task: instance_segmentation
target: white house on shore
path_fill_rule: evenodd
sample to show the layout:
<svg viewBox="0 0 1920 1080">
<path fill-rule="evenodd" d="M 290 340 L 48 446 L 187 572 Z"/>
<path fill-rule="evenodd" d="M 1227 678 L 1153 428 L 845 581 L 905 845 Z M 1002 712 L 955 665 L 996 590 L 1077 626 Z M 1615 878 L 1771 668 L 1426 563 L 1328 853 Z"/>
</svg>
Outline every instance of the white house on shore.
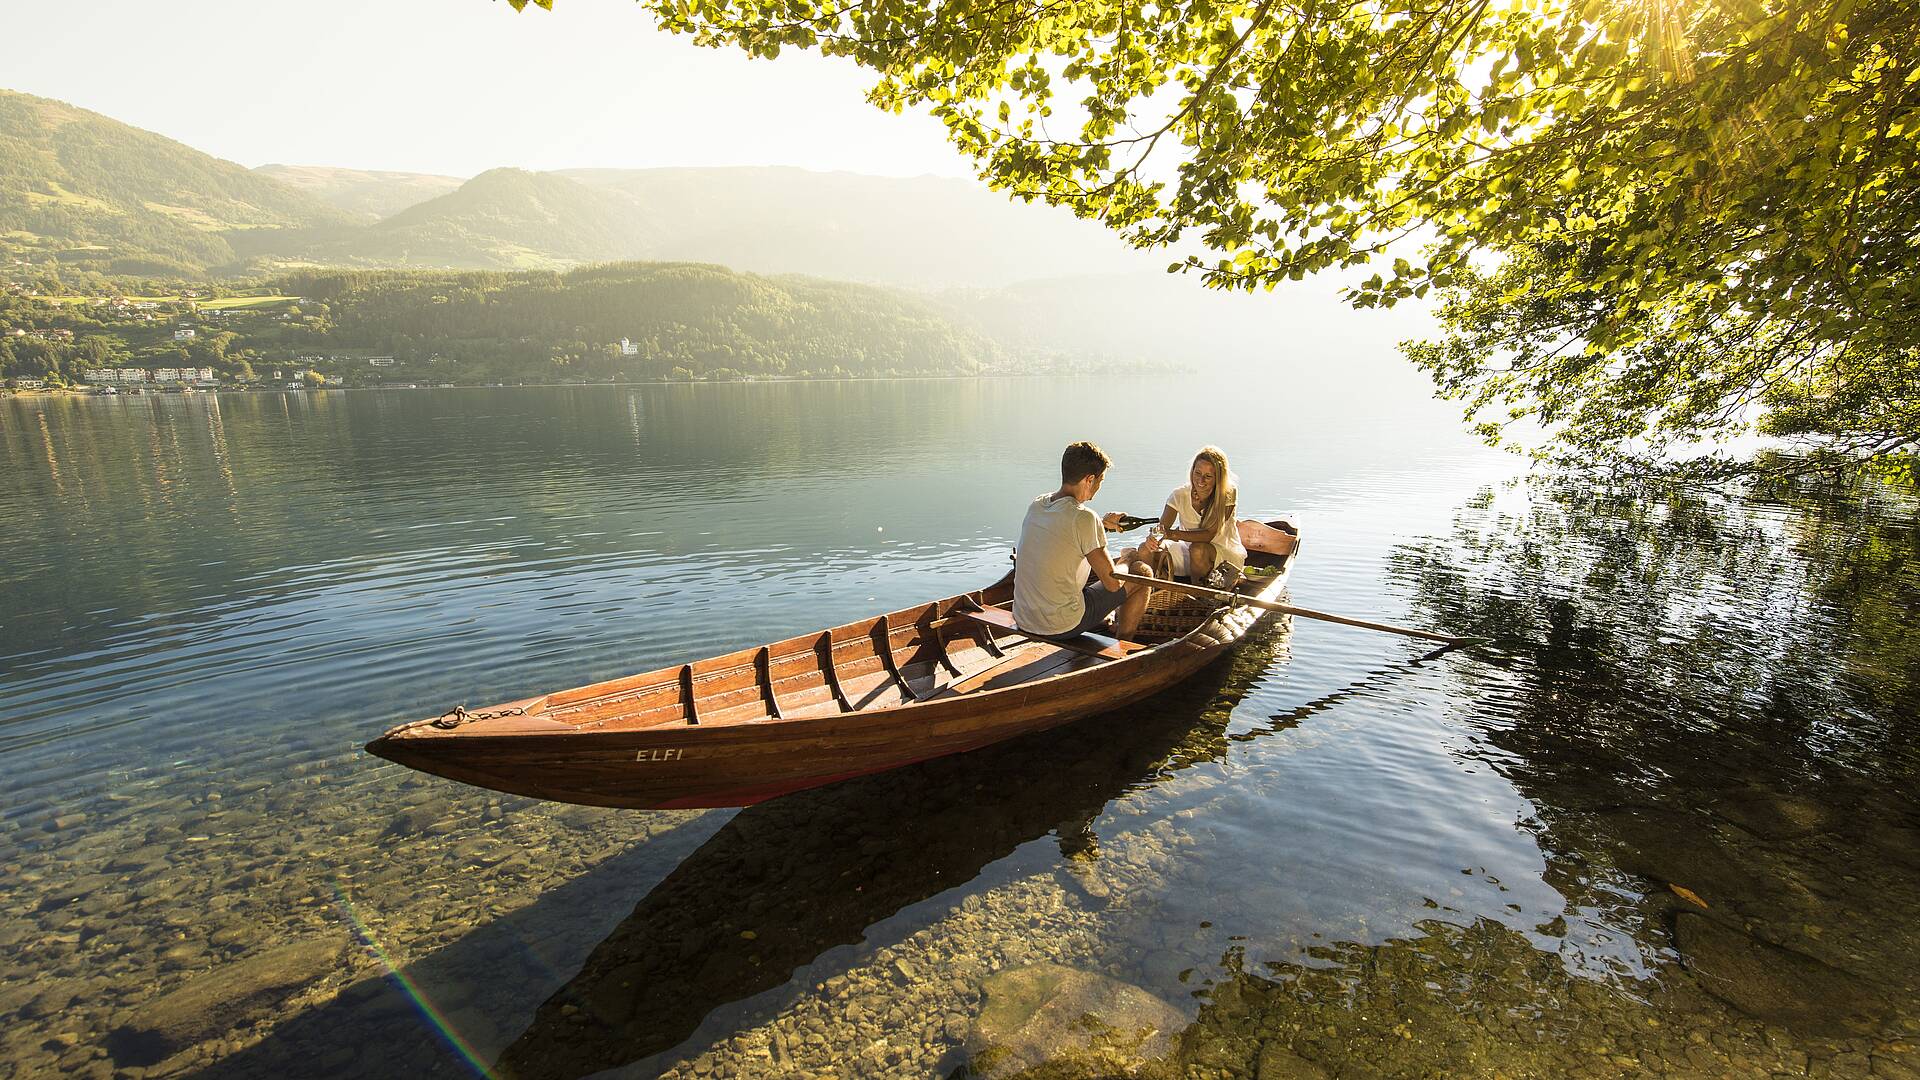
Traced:
<svg viewBox="0 0 1920 1080">
<path fill-rule="evenodd" d="M 194 339 L 196 335 L 196 331 L 192 328 L 179 328 L 174 331 L 173 338 L 176 341 L 185 341 Z"/>
</svg>

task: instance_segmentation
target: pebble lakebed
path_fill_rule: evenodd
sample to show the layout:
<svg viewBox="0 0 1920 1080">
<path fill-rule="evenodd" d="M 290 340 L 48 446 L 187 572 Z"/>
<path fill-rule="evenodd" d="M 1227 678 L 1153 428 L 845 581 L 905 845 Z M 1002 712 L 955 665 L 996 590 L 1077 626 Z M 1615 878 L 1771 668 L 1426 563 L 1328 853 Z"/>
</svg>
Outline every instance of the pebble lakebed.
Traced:
<svg viewBox="0 0 1920 1080">
<path fill-rule="evenodd" d="M 631 1067 L 665 1076 L 941 1076 L 965 1063 L 984 988 L 994 974 L 1042 962 L 1103 973 L 1162 995 L 1192 1020 L 1164 1060 L 1136 1063 L 1141 1075 L 1225 1077 L 1428 1075 L 1920 1076 L 1912 975 L 1883 965 L 1913 951 L 1918 896 L 1898 857 L 1837 870 L 1827 859 L 1860 854 L 1859 837 L 1835 837 L 1835 812 L 1783 794 L 1751 792 L 1718 808 L 1723 830 L 1746 838 L 1729 873 L 1749 897 L 1732 941 L 1702 937 L 1702 948 L 1724 950 L 1753 939 L 1820 953 L 1883 991 L 1861 995 L 1874 1023 L 1850 1030 L 1817 1014 L 1756 1019 L 1739 995 L 1796 997 L 1793 986 L 1748 987 L 1727 1001 L 1699 971 L 1738 965 L 1738 957 L 1684 955 L 1667 930 L 1693 914 L 1693 902 L 1658 888 L 1619 901 L 1648 928 L 1656 978 L 1614 981 L 1575 971 L 1535 939 L 1480 919 L 1462 926 L 1437 917 L 1422 934 L 1367 946 L 1331 942 L 1300 965 L 1242 965 L 1213 928 L 1172 924 L 1161 909 L 1175 870 L 1233 786 L 1227 777 L 1192 769 L 1181 776 L 1182 808 L 1172 812 L 1153 786 L 1113 799 L 1100 814 L 1098 855 L 1071 855 L 987 887 L 944 894 L 897 940 L 812 963 L 743 1007 L 723 1008 L 685 1043 Z M 499 1030 L 496 1019 L 526 1007 L 524 983 L 487 969 L 497 953 L 437 959 L 443 949 L 625 854 L 656 846 L 668 861 L 697 841 L 709 814 L 615 812 L 528 802 L 387 770 L 375 791 L 350 780 L 360 762 L 346 758 L 300 765 L 284 782 L 208 786 L 205 778 L 102 798 L 83 821 L 57 817 L 9 830 L 2 946 L 15 959 L 0 986 L 0 1068 L 6 1075 L 151 1076 L 226 1074 L 397 1075 L 469 1071 L 385 965 L 391 961 L 482 1062 L 516 1038 L 560 1045 L 597 1019 L 568 1004 L 544 1010 L 525 1032 Z M 250 1006 L 239 1024 L 144 1067 L 116 1059 L 112 1036 L 197 979 L 219 981 L 228 966 L 289 942 L 325 941 L 279 1000 Z M 1722 838 L 1701 834 L 1696 845 L 1652 844 L 1677 866 L 1726 860 Z M 632 883 L 619 880 L 568 903 L 587 909 L 632 903 Z M 762 874 L 807 876 L 808 867 L 772 856 Z M 1616 811 L 1636 829 L 1674 830 L 1629 808 Z M 1827 928 L 1808 922 L 1807 906 L 1845 917 Z M 1870 837 L 1896 856 L 1909 835 Z M 1080 1076 L 1069 1053 L 1047 1073 Z M 573 919 L 584 938 L 605 926 Z"/>
</svg>

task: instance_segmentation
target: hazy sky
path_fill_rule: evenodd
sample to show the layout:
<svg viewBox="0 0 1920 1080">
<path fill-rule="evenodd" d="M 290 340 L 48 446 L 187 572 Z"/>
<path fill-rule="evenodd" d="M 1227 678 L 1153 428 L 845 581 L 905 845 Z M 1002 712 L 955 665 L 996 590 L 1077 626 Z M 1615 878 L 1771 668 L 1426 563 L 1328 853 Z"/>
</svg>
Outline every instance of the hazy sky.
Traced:
<svg viewBox="0 0 1920 1080">
<path fill-rule="evenodd" d="M 0 5 L 0 86 L 76 104 L 248 166 L 279 162 L 471 175 L 502 164 L 536 169 L 717 164 L 781 164 L 889 175 L 972 175 L 931 118 L 885 114 L 863 101 L 871 76 L 848 63 L 788 52 L 776 62 L 748 60 L 738 51 L 702 49 L 658 30 L 634 0 L 558 0 L 555 11 L 514 12 L 504 0 L 202 0 L 165 4 L 149 0 L 10 1 Z"/>
</svg>

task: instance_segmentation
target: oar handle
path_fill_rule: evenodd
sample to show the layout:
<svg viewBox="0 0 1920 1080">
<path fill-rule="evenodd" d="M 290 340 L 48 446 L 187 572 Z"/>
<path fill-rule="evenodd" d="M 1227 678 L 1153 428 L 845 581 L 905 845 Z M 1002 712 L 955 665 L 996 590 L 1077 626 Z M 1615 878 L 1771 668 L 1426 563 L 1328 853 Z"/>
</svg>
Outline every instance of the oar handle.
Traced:
<svg viewBox="0 0 1920 1080">
<path fill-rule="evenodd" d="M 1450 646 L 1463 646 L 1484 642 L 1483 638 L 1457 637 L 1406 627 L 1348 617 L 1266 600 L 1226 590 L 1216 589 L 1114 570 L 1114 576 L 1119 579 L 1138 582 L 1191 595 L 1243 604 L 1280 613 L 1444 643 Z"/>
</svg>

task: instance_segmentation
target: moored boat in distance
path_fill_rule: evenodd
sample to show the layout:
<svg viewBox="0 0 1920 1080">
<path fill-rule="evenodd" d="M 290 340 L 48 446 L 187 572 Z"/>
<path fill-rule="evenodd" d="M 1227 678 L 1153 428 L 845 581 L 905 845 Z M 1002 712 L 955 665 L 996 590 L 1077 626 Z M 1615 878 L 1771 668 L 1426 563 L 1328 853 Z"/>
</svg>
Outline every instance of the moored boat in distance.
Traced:
<svg viewBox="0 0 1920 1080">
<path fill-rule="evenodd" d="M 368 752 L 410 767 L 473 785 L 544 799 L 609 807 L 666 808 L 743 806 L 795 791 L 978 748 L 1103 712 L 1174 685 L 1220 655 L 1270 612 L 1244 604 L 1156 591 L 1134 642 L 1089 634 L 1065 644 L 1028 637 L 1013 627 L 1011 574 L 983 589 L 754 648 L 477 710 L 460 709 L 395 728 L 366 746 Z M 1294 556 L 1249 552 L 1249 575 L 1234 587 L 1240 596 L 1272 601 L 1284 590 Z M 1277 521 L 1266 524 L 1297 535 L 1292 526 Z"/>
</svg>

